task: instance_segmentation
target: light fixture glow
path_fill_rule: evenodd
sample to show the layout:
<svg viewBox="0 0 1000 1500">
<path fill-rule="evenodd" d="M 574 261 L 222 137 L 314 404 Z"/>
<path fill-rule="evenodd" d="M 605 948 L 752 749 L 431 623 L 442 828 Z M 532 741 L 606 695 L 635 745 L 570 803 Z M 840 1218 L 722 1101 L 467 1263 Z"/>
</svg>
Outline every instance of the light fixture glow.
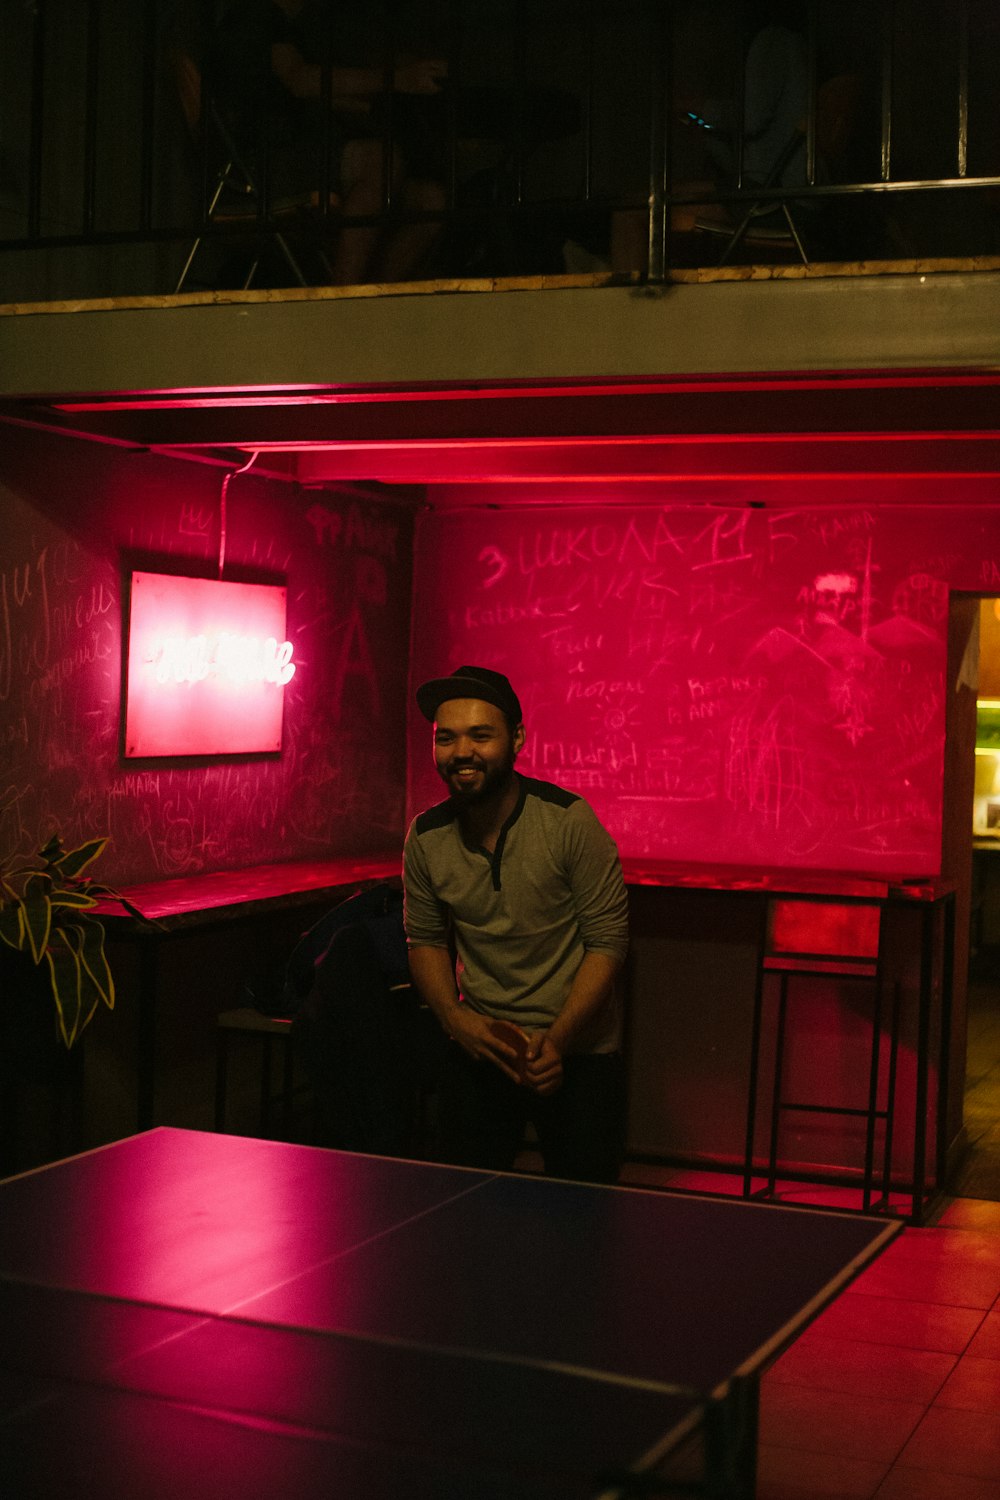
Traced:
<svg viewBox="0 0 1000 1500">
<path fill-rule="evenodd" d="M 295 672 L 292 643 L 285 638 L 286 592 L 284 588 L 138 572 L 132 574 L 127 677 L 125 757 L 208 755 L 279 751 L 281 745 L 284 688 Z"/>
<path fill-rule="evenodd" d="M 288 640 L 279 645 L 275 637 L 242 636 L 223 631 L 213 638 L 203 634 L 191 637 L 169 636 L 164 638 L 151 664 L 156 680 L 162 684 L 170 682 L 200 682 L 210 677 L 236 683 L 270 682 L 283 686 L 294 674 L 296 665 L 292 662 L 293 646 Z"/>
</svg>

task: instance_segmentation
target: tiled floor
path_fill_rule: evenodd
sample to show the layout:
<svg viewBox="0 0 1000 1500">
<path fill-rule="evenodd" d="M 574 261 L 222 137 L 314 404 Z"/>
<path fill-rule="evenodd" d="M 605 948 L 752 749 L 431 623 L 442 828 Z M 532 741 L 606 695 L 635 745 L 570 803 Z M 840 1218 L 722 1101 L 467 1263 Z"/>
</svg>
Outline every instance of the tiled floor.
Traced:
<svg viewBox="0 0 1000 1500">
<path fill-rule="evenodd" d="M 981 980 L 969 984 L 969 1004 L 966 1089 L 964 1103 L 965 1125 L 972 1147 L 968 1160 L 953 1187 L 956 1194 L 975 1198 L 996 1196 L 996 1185 L 1000 1180 L 1000 981 L 994 979 L 989 982 Z"/>
<path fill-rule="evenodd" d="M 764 1378 L 762 1394 L 759 1500 L 833 1500 L 998 1500 L 1000 1484 L 1000 1203 L 957 1198 L 942 1212 L 934 1228 L 909 1228 L 790 1349 Z"/>
</svg>

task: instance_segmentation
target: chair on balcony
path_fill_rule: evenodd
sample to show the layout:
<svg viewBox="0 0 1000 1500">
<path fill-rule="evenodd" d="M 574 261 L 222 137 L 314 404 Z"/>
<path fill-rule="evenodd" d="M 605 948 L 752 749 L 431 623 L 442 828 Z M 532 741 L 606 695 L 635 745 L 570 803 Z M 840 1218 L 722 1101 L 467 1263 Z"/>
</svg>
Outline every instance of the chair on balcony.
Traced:
<svg viewBox="0 0 1000 1500">
<path fill-rule="evenodd" d="M 810 264 L 807 249 L 809 216 L 814 215 L 813 206 L 804 200 L 764 198 L 752 202 L 735 225 L 698 218 L 696 228 L 703 233 L 726 238 L 717 263 L 721 267 L 740 246 L 770 251 L 794 249 L 803 265 Z M 815 148 L 818 180 L 835 178 L 853 136 L 861 98 L 862 80 L 859 74 L 845 73 L 830 78 L 821 85 L 817 93 L 815 116 Z M 807 140 L 808 122 L 802 119 L 774 163 L 761 189 L 771 189 L 779 186 L 789 165 L 802 150 Z"/>
<path fill-rule="evenodd" d="M 201 156 L 208 155 L 210 187 L 204 222 L 221 226 L 245 226 L 253 241 L 253 250 L 242 285 L 247 290 L 257 277 L 264 251 L 269 247 L 279 251 L 296 285 L 304 287 L 311 283 L 289 241 L 288 230 L 293 228 L 315 240 L 317 202 L 315 193 L 266 203 L 260 175 L 238 146 L 222 113 L 212 100 L 206 105 L 201 68 L 191 55 L 176 50 L 168 61 L 188 134 Z M 191 245 L 173 293 L 183 292 L 206 235 L 200 231 Z M 331 266 L 322 247 L 314 247 L 326 276 Z M 331 194 L 331 207 L 337 206 Z"/>
</svg>

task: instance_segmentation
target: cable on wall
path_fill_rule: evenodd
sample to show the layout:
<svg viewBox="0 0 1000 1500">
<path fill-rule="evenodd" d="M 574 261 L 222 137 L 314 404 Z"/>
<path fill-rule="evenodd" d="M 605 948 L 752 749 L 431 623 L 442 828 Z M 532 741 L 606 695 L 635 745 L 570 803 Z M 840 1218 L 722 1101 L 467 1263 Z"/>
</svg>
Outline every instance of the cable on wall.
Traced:
<svg viewBox="0 0 1000 1500">
<path fill-rule="evenodd" d="M 227 495 L 229 484 L 232 478 L 249 470 L 258 458 L 260 450 L 255 450 L 247 462 L 241 467 L 226 474 L 222 481 L 220 497 L 219 555 L 218 566 L 218 577 L 221 582 L 223 576 L 227 534 Z"/>
</svg>

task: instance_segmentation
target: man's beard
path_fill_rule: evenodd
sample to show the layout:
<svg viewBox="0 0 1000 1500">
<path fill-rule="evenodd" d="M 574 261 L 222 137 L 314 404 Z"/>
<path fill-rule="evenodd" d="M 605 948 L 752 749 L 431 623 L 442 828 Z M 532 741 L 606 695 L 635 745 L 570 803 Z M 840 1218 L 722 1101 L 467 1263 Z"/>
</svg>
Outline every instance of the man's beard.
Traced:
<svg viewBox="0 0 1000 1500">
<path fill-rule="evenodd" d="M 456 768 L 453 764 L 438 770 L 447 786 L 451 800 L 460 806 L 478 806 L 497 798 L 509 787 L 514 771 L 514 755 L 510 754 L 503 762 L 486 767 L 474 761 L 464 761 L 458 764 L 478 770 L 480 774 L 476 780 L 464 784 L 453 775 Z"/>
</svg>

